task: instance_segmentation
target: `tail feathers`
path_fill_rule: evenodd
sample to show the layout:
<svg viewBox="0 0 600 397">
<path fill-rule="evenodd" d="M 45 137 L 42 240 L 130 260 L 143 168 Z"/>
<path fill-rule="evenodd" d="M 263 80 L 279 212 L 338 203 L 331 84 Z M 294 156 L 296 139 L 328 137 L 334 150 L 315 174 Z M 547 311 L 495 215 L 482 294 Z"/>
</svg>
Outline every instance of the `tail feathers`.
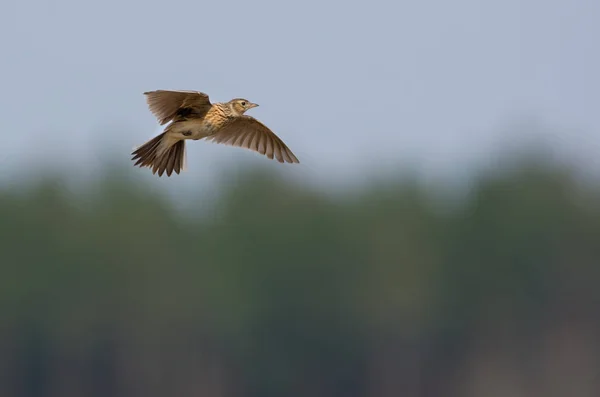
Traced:
<svg viewBox="0 0 600 397">
<path fill-rule="evenodd" d="M 163 133 L 145 143 L 132 152 L 132 161 L 138 160 L 133 166 L 147 167 L 152 169 L 152 173 L 157 174 L 160 178 L 165 172 L 169 177 L 174 172 L 178 174 L 185 169 L 185 140 L 177 140 L 174 144 L 166 141 L 165 133 Z"/>
</svg>

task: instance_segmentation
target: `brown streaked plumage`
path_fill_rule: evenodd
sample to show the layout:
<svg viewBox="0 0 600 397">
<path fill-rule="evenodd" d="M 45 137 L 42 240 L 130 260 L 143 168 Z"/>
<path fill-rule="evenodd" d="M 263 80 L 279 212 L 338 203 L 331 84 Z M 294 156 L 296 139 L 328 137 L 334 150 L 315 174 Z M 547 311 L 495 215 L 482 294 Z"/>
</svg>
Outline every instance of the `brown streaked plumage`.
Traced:
<svg viewBox="0 0 600 397">
<path fill-rule="evenodd" d="M 153 173 L 162 176 L 165 172 L 168 177 L 174 172 L 178 174 L 185 167 L 185 140 L 190 139 L 195 140 L 204 139 L 218 143 L 250 149 L 282 163 L 300 163 L 297 158 L 279 137 L 263 124 L 254 118 L 243 113 L 259 105 L 242 98 L 236 98 L 226 102 L 212 104 L 206 94 L 195 91 L 180 91 L 158 90 L 144 93 L 149 108 L 161 125 L 171 122 L 162 133 L 148 141 L 133 151 L 132 156 L 136 166 L 151 168 Z"/>
</svg>

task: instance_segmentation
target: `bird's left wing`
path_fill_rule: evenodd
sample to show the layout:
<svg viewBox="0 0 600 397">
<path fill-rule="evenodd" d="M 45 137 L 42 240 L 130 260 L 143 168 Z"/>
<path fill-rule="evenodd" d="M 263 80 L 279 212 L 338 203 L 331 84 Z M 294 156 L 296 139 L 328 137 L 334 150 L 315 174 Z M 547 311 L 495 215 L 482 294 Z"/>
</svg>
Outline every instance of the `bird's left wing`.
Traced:
<svg viewBox="0 0 600 397">
<path fill-rule="evenodd" d="M 274 134 L 269 128 L 251 116 L 244 115 L 223 127 L 215 134 L 206 138 L 206 139 L 217 143 L 249 149 L 266 156 L 270 159 L 276 158 L 281 163 L 300 163 L 297 158 L 281 139 Z"/>
<path fill-rule="evenodd" d="M 178 114 L 193 115 L 201 117 L 210 109 L 211 105 L 208 95 L 204 93 L 196 91 L 184 91 L 162 90 L 157 90 L 144 93 L 149 109 L 156 117 L 161 125 L 163 125 L 174 119 Z"/>
</svg>

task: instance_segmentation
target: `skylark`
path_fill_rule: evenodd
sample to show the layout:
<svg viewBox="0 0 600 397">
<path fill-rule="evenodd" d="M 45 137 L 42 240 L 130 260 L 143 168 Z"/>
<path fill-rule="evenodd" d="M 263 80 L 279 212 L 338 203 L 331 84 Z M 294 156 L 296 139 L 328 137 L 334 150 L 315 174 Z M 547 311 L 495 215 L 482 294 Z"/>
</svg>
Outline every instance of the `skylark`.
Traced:
<svg viewBox="0 0 600 397">
<path fill-rule="evenodd" d="M 267 156 L 270 159 L 276 158 L 280 163 L 300 163 L 296 157 L 280 138 L 275 135 L 269 128 L 254 118 L 243 113 L 259 105 L 242 98 L 237 98 L 221 103 L 211 103 L 207 94 L 195 91 L 181 91 L 157 90 L 144 93 L 150 110 L 162 125 L 171 122 L 162 133 L 135 149 L 132 154 L 136 166 L 151 168 L 153 174 L 170 176 L 173 171 L 178 174 L 184 168 L 185 158 L 185 140 L 196 140 L 203 139 L 228 145 L 246 148 Z"/>
</svg>

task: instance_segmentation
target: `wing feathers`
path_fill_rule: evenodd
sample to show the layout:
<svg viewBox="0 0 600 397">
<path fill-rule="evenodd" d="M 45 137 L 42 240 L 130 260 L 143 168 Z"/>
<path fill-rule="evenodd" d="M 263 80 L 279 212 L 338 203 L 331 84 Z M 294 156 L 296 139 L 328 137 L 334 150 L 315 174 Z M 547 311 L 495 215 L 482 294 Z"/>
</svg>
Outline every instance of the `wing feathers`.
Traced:
<svg viewBox="0 0 600 397">
<path fill-rule="evenodd" d="M 147 104 L 150 110 L 158 120 L 161 125 L 163 125 L 174 119 L 180 111 L 187 116 L 192 116 L 201 117 L 207 112 L 211 105 L 208 95 L 204 93 L 196 91 L 183 91 L 158 90 L 145 92 Z"/>
<path fill-rule="evenodd" d="M 296 157 L 280 138 L 275 135 L 269 128 L 257 120 L 250 116 L 244 115 L 229 124 L 225 126 L 214 135 L 205 139 L 218 143 L 245 148 L 259 153 L 266 156 L 270 159 L 276 159 L 281 163 L 300 163 Z"/>
</svg>

